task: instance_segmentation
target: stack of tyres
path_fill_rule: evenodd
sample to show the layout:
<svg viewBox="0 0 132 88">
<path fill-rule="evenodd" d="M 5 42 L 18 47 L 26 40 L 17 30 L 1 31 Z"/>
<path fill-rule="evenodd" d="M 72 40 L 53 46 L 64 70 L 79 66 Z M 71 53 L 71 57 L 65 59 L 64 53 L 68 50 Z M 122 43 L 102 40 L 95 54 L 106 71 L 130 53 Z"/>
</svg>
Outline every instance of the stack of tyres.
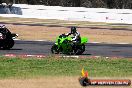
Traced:
<svg viewBox="0 0 132 88">
<path fill-rule="evenodd" d="M 16 38 L 17 36 L 17 34 L 13 33 L 10 32 L 6 27 L 0 26 L 0 49 L 2 49 L 6 50 L 10 49 L 14 46 L 14 42 L 13 38 Z"/>
</svg>

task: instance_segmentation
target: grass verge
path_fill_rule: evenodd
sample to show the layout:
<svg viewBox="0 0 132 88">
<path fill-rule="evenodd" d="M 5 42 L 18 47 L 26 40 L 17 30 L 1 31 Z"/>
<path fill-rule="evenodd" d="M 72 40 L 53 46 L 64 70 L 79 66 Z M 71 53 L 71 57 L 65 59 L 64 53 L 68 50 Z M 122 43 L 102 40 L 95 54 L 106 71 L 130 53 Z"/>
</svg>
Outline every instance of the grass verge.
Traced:
<svg viewBox="0 0 132 88">
<path fill-rule="evenodd" d="M 81 74 L 81 69 L 82 67 L 89 72 L 90 77 L 131 77 L 132 73 L 132 60 L 128 59 L 102 59 L 104 58 L 96 59 L 81 59 L 67 58 L 69 59 L 63 58 L 55 58 L 51 57 L 44 59 L 32 59 L 34 58 L 29 59 L 13 58 L 0 57 L 0 78 L 29 78 L 47 76 L 80 76 Z"/>
</svg>

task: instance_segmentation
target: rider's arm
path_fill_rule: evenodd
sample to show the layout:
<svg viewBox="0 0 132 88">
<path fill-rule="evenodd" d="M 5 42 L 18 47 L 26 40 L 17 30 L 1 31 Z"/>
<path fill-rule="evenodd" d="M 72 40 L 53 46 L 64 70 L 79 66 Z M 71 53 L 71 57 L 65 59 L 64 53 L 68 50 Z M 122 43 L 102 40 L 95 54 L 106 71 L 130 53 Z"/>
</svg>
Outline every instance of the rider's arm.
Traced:
<svg viewBox="0 0 132 88">
<path fill-rule="evenodd" d="M 64 34 L 67 36 L 71 35 L 71 33 L 66 33 L 68 34 Z"/>
<path fill-rule="evenodd" d="M 72 40 L 73 41 L 75 41 L 79 36 L 80 38 L 80 33 L 78 32 L 77 31 L 75 35 Z"/>
<path fill-rule="evenodd" d="M 77 36 L 74 36 L 72 39 L 72 41 L 75 41 L 77 38 Z"/>
</svg>

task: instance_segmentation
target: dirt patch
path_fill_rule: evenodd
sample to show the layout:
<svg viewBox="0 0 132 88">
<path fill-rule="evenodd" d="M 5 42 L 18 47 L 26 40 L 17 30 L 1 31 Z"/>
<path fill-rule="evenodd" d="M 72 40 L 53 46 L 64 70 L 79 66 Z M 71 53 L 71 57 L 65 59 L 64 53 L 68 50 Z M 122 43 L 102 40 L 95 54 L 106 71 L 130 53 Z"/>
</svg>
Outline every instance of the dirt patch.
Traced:
<svg viewBox="0 0 132 88">
<path fill-rule="evenodd" d="M 10 28 L 11 31 L 19 34 L 19 39 L 26 40 L 50 40 L 55 41 L 56 37 L 61 34 L 64 33 L 70 32 L 70 28 L 62 27 L 55 27 L 39 26 L 35 26 L 19 25 L 14 25 L 8 24 L 10 25 L 7 25 L 9 29 Z M 116 43 L 122 43 L 120 42 L 132 43 L 131 38 L 132 40 L 132 31 L 124 30 L 126 29 L 122 30 L 118 30 L 114 29 L 114 30 L 108 27 L 109 28 L 104 27 L 106 28 L 98 28 L 94 29 L 89 27 L 90 28 L 78 28 L 79 33 L 80 31 L 81 36 L 84 36 L 89 38 L 89 42 L 99 42 Z"/>
<path fill-rule="evenodd" d="M 42 78 L 26 79 L 6 79 L 0 80 L 0 88 L 84 88 L 79 84 L 78 77 L 44 77 Z M 114 87 L 110 87 L 106 86 L 108 87 L 103 86 L 99 87 L 99 86 L 96 88 L 112 88 Z M 128 86 L 127 88 L 131 88 L 132 86 Z M 125 88 L 120 86 L 119 86 L 119 88 Z M 89 87 L 91 88 L 95 88 L 94 85 L 93 87 Z M 117 88 L 116 86 L 115 88 Z"/>
<path fill-rule="evenodd" d="M 81 85 L 80 87 L 79 83 L 77 79 L 79 78 L 74 77 L 76 78 L 70 77 L 58 77 L 60 78 L 56 77 L 46 77 L 44 78 L 30 79 L 10 79 L 0 80 L 0 88 L 81 88 Z"/>
</svg>

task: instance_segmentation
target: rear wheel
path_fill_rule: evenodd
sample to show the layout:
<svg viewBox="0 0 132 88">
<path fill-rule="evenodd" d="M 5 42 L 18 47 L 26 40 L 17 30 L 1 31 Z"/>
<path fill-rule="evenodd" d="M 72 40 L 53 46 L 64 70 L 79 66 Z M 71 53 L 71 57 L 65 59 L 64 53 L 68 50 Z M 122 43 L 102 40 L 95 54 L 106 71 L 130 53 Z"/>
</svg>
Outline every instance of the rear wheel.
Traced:
<svg viewBox="0 0 132 88">
<path fill-rule="evenodd" d="M 12 39 L 8 40 L 6 40 L 4 46 L 3 44 L 3 49 L 9 49 L 13 47 L 14 45 L 14 40 Z"/>
<path fill-rule="evenodd" d="M 82 45 L 77 46 L 75 50 L 74 51 L 75 54 L 77 55 L 81 55 L 85 50 L 85 45 L 84 44 Z"/>
<path fill-rule="evenodd" d="M 54 44 L 51 49 L 52 54 L 58 54 L 59 53 L 58 46 Z"/>
</svg>

